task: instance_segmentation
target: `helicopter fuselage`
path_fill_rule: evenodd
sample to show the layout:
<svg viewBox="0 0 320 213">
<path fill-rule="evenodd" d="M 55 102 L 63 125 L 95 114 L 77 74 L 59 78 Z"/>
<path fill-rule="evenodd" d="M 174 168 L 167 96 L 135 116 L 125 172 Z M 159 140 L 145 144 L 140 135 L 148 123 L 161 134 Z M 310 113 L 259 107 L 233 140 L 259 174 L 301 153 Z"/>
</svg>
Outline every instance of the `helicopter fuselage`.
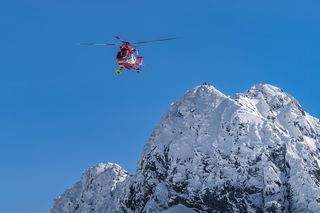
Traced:
<svg viewBox="0 0 320 213">
<path fill-rule="evenodd" d="M 142 56 L 138 56 L 138 50 L 129 45 L 122 45 L 124 46 L 120 46 L 120 49 L 117 54 L 116 61 L 117 59 L 117 64 L 119 65 L 120 69 L 125 69 L 129 70 L 132 69 L 136 69 L 134 70 L 140 69 L 140 65 L 141 66 L 143 61 L 143 57 Z"/>
</svg>

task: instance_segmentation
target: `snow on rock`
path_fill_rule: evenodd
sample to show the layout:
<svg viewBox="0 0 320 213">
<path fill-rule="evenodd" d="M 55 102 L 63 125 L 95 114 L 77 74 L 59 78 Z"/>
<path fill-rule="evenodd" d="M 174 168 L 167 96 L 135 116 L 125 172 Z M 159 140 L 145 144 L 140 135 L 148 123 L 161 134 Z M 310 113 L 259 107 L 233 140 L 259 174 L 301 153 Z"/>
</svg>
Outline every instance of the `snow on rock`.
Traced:
<svg viewBox="0 0 320 213">
<path fill-rule="evenodd" d="M 162 211 L 160 212 L 163 213 L 197 213 L 191 209 L 188 208 L 184 206 L 179 204 L 179 205 L 172 207 L 169 209 Z"/>
<path fill-rule="evenodd" d="M 55 200 L 54 205 L 51 211 L 53 213 L 68 213 L 72 212 L 77 213 L 89 213 L 93 212 L 98 213 L 113 212 L 116 207 L 113 203 L 116 203 L 120 196 L 121 192 L 119 185 L 128 178 L 128 173 L 119 166 L 120 165 L 109 163 L 105 164 L 101 163 L 89 169 L 81 176 L 81 180 L 74 185 L 71 189 L 69 189 L 57 199 Z"/>
<path fill-rule="evenodd" d="M 102 169 L 102 174 L 106 173 L 106 177 L 102 178 L 94 178 L 94 188 L 87 188 L 87 178 L 82 177 L 81 181 L 56 200 L 52 212 L 159 212 L 167 209 L 173 211 L 177 208 L 184 208 L 197 212 L 320 212 L 320 121 L 304 111 L 298 101 L 280 89 L 271 85 L 263 84 L 255 85 L 246 92 L 230 97 L 223 94 L 212 86 L 205 83 L 187 92 L 178 102 L 173 103 L 168 111 L 151 135 L 144 149 L 135 174 L 128 178 L 126 172 L 119 168 L 122 173 Z M 99 182 L 104 190 L 96 191 Z M 121 180 L 114 180 L 119 176 Z M 96 177 L 100 176 L 94 172 Z"/>
</svg>

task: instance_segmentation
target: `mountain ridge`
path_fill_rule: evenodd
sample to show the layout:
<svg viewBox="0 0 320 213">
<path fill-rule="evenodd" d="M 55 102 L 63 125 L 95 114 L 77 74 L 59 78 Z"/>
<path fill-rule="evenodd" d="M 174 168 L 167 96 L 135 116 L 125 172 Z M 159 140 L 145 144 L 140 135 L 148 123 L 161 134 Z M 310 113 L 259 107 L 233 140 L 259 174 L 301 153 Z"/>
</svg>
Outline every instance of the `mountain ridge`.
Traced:
<svg viewBox="0 0 320 213">
<path fill-rule="evenodd" d="M 112 164 L 100 167 L 107 168 L 98 174 L 94 173 L 92 182 L 95 187 L 90 190 L 90 184 L 84 184 L 80 187 L 76 184 L 73 188 L 73 193 L 67 190 L 61 197 L 55 200 L 51 213 L 66 212 L 124 212 L 157 212 L 172 208 L 178 205 L 182 205 L 197 212 L 295 212 L 305 211 L 314 212 L 320 211 L 320 146 L 319 142 L 320 134 L 320 121 L 306 113 L 297 100 L 277 87 L 267 84 L 256 84 L 244 93 L 239 93 L 232 96 L 226 96 L 210 84 L 203 84 L 190 90 L 178 101 L 172 104 L 168 111 L 154 130 L 144 148 L 135 174 L 130 175 L 119 166 Z M 99 179 L 99 174 L 105 174 L 105 178 Z M 85 173 L 84 177 L 90 176 L 91 172 Z M 116 187 L 103 187 L 110 184 Z M 81 179 L 80 183 L 88 183 Z M 92 189 L 96 194 L 89 193 Z M 82 199 L 87 196 L 87 200 Z"/>
</svg>

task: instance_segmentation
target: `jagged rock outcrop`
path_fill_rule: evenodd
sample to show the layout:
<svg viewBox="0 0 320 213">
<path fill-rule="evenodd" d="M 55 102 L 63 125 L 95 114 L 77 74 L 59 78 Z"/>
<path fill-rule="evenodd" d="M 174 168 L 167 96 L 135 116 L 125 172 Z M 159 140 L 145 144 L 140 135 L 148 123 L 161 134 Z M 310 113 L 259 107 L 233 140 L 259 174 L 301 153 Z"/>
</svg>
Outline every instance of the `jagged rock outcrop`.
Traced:
<svg viewBox="0 0 320 213">
<path fill-rule="evenodd" d="M 66 190 L 60 197 L 55 200 L 54 205 L 51 211 L 53 213 L 70 212 L 76 213 L 93 212 L 98 213 L 115 212 L 114 203 L 118 203 L 122 193 L 121 189 L 121 185 L 126 178 L 128 177 L 128 173 L 119 166 L 120 165 L 109 163 L 105 164 L 101 163 L 91 168 L 82 174 L 81 180 L 74 185 L 71 189 Z"/>
</svg>

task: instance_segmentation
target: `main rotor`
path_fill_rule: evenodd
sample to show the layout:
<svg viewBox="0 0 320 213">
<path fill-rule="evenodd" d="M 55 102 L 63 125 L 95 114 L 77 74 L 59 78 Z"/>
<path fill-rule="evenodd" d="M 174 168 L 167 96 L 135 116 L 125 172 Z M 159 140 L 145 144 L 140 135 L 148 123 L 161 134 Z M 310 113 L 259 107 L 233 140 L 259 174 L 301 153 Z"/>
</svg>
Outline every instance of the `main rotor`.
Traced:
<svg viewBox="0 0 320 213">
<path fill-rule="evenodd" d="M 120 37 L 118 36 L 114 36 L 116 39 L 122 43 L 122 45 L 113 43 L 81 43 L 81 45 L 98 46 L 126 46 L 137 45 L 151 43 L 156 42 L 167 41 L 177 39 L 175 38 L 168 38 L 152 40 L 136 42 L 129 42 L 124 40 Z"/>
</svg>

